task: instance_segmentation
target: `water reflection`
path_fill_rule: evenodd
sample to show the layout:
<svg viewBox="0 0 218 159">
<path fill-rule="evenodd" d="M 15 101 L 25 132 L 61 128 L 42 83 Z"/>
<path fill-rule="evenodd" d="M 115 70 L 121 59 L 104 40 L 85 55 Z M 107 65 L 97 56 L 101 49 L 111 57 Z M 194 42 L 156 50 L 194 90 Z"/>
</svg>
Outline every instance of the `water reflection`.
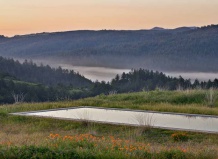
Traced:
<svg viewBox="0 0 218 159">
<path fill-rule="evenodd" d="M 112 109 L 105 109 L 86 107 L 77 107 L 79 108 L 64 109 L 48 111 L 19 113 L 14 113 L 17 115 L 38 116 L 45 117 L 49 117 L 65 119 L 80 120 L 89 120 L 98 122 L 118 124 L 136 125 L 137 126 L 148 125 L 161 128 L 166 128 L 177 129 L 197 131 L 206 132 L 211 132 L 218 133 L 218 117 L 213 116 L 189 115 L 176 114 L 162 113 L 153 112 L 139 111 L 132 111 Z"/>
<path fill-rule="evenodd" d="M 139 113 L 138 114 L 134 114 L 134 116 L 132 118 L 133 122 L 139 123 L 138 124 L 139 126 L 146 127 L 150 127 L 154 126 L 155 121 L 154 117 L 154 113 L 151 114 Z"/>
<path fill-rule="evenodd" d="M 193 115 L 185 115 L 185 117 L 188 117 L 186 118 L 191 119 L 191 118 L 194 119 L 192 118 L 196 119 L 197 117 Z"/>
</svg>

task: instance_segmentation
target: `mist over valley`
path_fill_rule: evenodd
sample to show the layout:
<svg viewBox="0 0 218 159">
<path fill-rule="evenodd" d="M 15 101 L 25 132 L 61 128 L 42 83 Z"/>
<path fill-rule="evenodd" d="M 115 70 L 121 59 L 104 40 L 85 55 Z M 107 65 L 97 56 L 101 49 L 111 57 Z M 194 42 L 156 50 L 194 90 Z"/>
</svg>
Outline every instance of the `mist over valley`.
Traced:
<svg viewBox="0 0 218 159">
<path fill-rule="evenodd" d="M 192 27 L 184 27 L 173 29 L 157 29 L 147 30 L 125 31 L 108 30 L 94 31 L 75 31 L 51 33 L 44 33 L 16 36 L 9 38 L 1 36 L 0 41 L 0 55 L 4 57 L 9 57 L 17 59 L 30 59 L 37 62 L 41 62 L 45 64 L 49 64 L 75 66 L 102 67 L 104 68 L 135 69 L 141 68 L 166 72 L 210 72 L 214 73 L 218 72 L 218 25 L 210 25 L 210 26 L 198 28 Z"/>
</svg>

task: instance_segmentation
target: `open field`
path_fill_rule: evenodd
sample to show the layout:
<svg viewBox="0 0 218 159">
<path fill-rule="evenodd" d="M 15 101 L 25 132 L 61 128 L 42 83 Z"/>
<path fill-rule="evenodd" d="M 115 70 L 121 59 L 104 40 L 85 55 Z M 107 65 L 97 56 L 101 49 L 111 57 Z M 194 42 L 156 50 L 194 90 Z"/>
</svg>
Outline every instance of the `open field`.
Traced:
<svg viewBox="0 0 218 159">
<path fill-rule="evenodd" d="M 78 106 L 91 106 L 113 108 L 118 108 L 146 110 L 168 112 L 184 113 L 197 114 L 218 115 L 218 90 L 213 90 L 211 99 L 208 99 L 210 94 L 210 90 L 197 90 L 175 91 L 160 91 L 156 90 L 156 91 L 143 92 L 135 93 L 117 94 L 113 95 L 100 95 L 93 98 L 87 98 L 79 100 L 69 101 L 56 102 L 34 103 L 24 103 L 13 105 L 6 105 L 0 106 L 0 112 L 10 113 L 15 112 L 29 111 L 38 110 L 52 109 L 59 108 L 64 108 Z"/>
<path fill-rule="evenodd" d="M 150 92 L 146 92 L 111 95 L 108 96 L 102 95 L 92 98 L 83 99 L 75 101 L 70 101 L 51 103 L 28 103 L 13 105 L 6 105 L 0 106 L 0 158 L 90 158 L 165 158 L 189 158 L 216 159 L 218 156 L 218 134 L 212 134 L 189 132 L 182 132 L 169 130 L 153 129 L 148 125 L 139 127 L 123 126 L 118 126 L 106 124 L 90 123 L 86 121 L 79 122 L 31 117 L 16 116 L 12 116 L 7 113 L 24 111 L 50 109 L 55 108 L 78 106 L 94 106 L 124 108 L 161 111 L 189 113 L 218 115 L 218 103 L 216 99 L 212 106 L 208 104 L 206 91 L 154 91 Z M 218 95 L 216 90 L 214 98 Z"/>
</svg>

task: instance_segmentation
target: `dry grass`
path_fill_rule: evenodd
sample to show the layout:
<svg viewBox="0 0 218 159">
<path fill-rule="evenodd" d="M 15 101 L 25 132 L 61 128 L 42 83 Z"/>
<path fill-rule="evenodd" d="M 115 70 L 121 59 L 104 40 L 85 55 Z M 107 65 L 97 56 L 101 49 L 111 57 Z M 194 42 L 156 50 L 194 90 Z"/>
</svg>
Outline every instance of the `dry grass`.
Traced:
<svg viewBox="0 0 218 159">
<path fill-rule="evenodd" d="M 206 134 L 189 132 L 187 133 L 190 137 L 190 141 L 189 139 L 188 142 L 174 142 L 171 137 L 171 136 L 175 131 L 168 130 L 150 129 L 138 135 L 138 128 L 134 127 L 123 126 L 119 126 L 100 124 L 95 124 L 94 129 L 97 136 L 113 136 L 121 139 L 130 140 L 132 143 L 139 142 L 150 144 L 150 150 L 157 152 L 161 150 L 165 150 L 177 147 L 183 148 L 190 151 L 197 152 L 203 149 L 214 150 L 218 150 L 218 134 Z M 0 143 L 9 143 L 12 145 L 20 146 L 23 145 L 45 145 L 45 142 L 50 133 L 60 134 L 60 136 L 73 135 L 77 135 L 83 133 L 90 133 L 90 127 L 85 127 L 79 122 L 65 121 L 61 121 L 53 119 L 49 119 L 29 118 L 29 122 L 18 122 L 9 118 L 8 123 L 0 124 Z M 147 122 L 143 118 L 142 124 L 147 126 Z M 63 130 L 67 126 L 71 126 L 70 130 Z M 51 125 L 51 127 L 46 127 L 46 125 Z M 34 124 L 35 125 L 39 126 L 34 128 Z M 148 119 L 151 120 L 151 118 Z"/>
<path fill-rule="evenodd" d="M 21 146 L 25 145 L 46 146 L 57 145 L 63 146 L 62 140 L 65 136 L 65 139 L 76 138 L 78 139 L 77 142 L 85 141 L 84 145 L 90 142 L 83 138 L 85 136 L 90 136 L 95 139 L 90 141 L 91 143 L 97 145 L 96 149 L 102 150 L 105 149 L 110 149 L 110 151 L 116 150 L 120 150 L 124 151 L 125 147 L 126 151 L 133 152 L 137 150 L 145 150 L 151 153 L 158 153 L 163 151 L 180 150 L 186 153 L 190 153 L 193 155 L 198 156 L 201 154 L 206 156 L 210 155 L 214 156 L 218 156 L 217 151 L 218 153 L 218 145 L 216 145 L 207 141 L 199 142 L 201 143 L 191 141 L 185 142 L 174 142 L 168 141 L 164 143 L 160 143 L 147 140 L 148 141 L 139 141 L 131 139 L 125 138 L 126 139 L 116 138 L 108 134 L 108 135 L 104 136 L 100 136 L 100 137 L 87 134 L 88 135 L 76 134 L 72 134 L 72 132 L 62 131 L 57 133 L 60 140 L 54 142 L 54 136 L 52 140 L 48 138 L 51 137 L 51 134 L 47 132 L 47 133 L 38 132 L 30 134 L 24 133 L 12 134 L 8 134 L 4 132 L 0 132 L 0 144 L 7 146 Z M 80 146 L 75 144 L 75 148 Z"/>
<path fill-rule="evenodd" d="M 0 106 L 0 112 L 14 112 L 29 111 L 51 109 L 60 108 L 64 108 L 78 106 L 91 106 L 113 108 L 121 108 L 136 109 L 157 111 L 174 112 L 180 113 L 203 114 L 214 115 L 218 115 L 218 102 L 217 98 L 215 98 L 218 94 L 218 90 L 213 90 L 213 96 L 212 101 L 213 107 L 208 106 L 208 102 L 205 101 L 205 97 L 208 91 L 202 90 L 190 90 L 188 91 L 160 91 L 144 92 L 124 94 L 108 95 L 109 96 L 101 95 L 93 98 L 89 98 L 72 101 L 53 102 L 37 103 L 26 103 L 14 105 L 6 105 Z"/>
<path fill-rule="evenodd" d="M 155 92 L 147 93 L 147 92 L 117 95 L 101 96 L 73 101 L 42 103 L 26 103 L 14 105 L 8 105 L 0 106 L 0 146 L 21 146 L 25 145 L 48 146 L 48 136 L 52 133 L 57 134 L 62 137 L 67 136 L 74 136 L 82 134 L 92 134 L 92 136 L 101 138 L 103 137 L 108 138 L 112 135 L 116 143 L 118 138 L 123 141 L 128 139 L 132 145 L 136 145 L 140 143 L 147 145 L 149 144 L 148 149 L 150 153 L 157 153 L 165 151 L 169 151 L 176 149 L 183 151 L 186 153 L 191 153 L 196 158 L 200 157 L 203 158 L 214 158 L 218 157 L 218 134 L 208 134 L 188 132 L 189 137 L 188 141 L 182 142 L 176 142 L 170 137 L 176 131 L 155 129 L 151 128 L 152 124 L 152 117 L 138 117 L 137 119 L 143 130 L 139 132 L 139 128 L 126 126 L 119 126 L 104 124 L 97 124 L 99 123 L 85 125 L 83 122 L 76 122 L 52 119 L 47 119 L 31 117 L 24 117 L 7 115 L 11 112 L 16 112 L 48 109 L 72 107 L 75 106 L 90 106 L 111 107 L 159 111 L 185 113 L 204 114 L 218 115 L 218 109 L 216 101 L 213 108 L 209 107 L 204 103 L 197 100 L 193 102 L 197 92 L 192 91 L 166 92 L 162 92 Z M 82 115 L 79 117 L 85 120 L 90 117 L 88 113 Z M 106 147 L 111 144 L 111 140 L 103 143 L 102 147 Z M 199 92 L 197 94 L 205 98 L 205 92 Z M 99 149 L 94 149 L 92 153 L 100 152 L 100 146 Z M 75 144 L 77 150 L 82 153 L 79 147 L 80 146 Z M 67 147 L 64 142 L 63 146 Z M 191 96 L 191 100 L 189 100 L 189 96 Z M 113 152 L 112 151 L 107 153 L 109 154 Z M 174 97 L 167 97 L 171 95 Z M 113 151 L 117 151 L 115 148 Z"/>
</svg>

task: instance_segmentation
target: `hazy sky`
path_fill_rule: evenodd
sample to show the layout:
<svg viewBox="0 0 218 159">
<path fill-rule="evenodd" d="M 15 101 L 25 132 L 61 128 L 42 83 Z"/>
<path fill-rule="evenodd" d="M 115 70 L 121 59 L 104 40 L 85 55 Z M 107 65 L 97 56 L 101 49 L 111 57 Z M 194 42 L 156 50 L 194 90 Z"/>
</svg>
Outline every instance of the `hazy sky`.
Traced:
<svg viewBox="0 0 218 159">
<path fill-rule="evenodd" d="M 78 30 L 87 29 L 91 30 L 112 29 L 129 29 L 133 30 L 138 29 L 146 29 L 158 26 L 168 28 L 173 28 L 181 26 L 200 26 L 210 24 L 218 24 L 218 0 L 0 0 L 0 35 L 12 36 L 18 34 L 24 34 L 40 32 L 47 32 L 71 30 Z"/>
</svg>

